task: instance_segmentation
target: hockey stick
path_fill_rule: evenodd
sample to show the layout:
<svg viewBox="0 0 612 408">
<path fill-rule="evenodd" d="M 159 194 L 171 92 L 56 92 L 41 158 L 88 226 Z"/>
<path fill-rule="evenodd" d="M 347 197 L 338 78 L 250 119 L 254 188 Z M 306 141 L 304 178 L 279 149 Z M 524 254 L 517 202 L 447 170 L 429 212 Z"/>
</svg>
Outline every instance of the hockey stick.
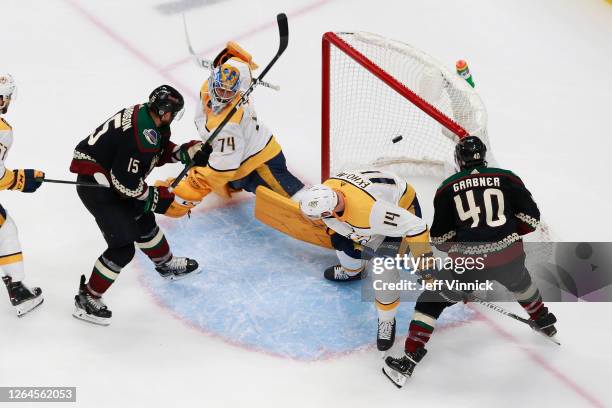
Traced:
<svg viewBox="0 0 612 408">
<path fill-rule="evenodd" d="M 280 41 L 278 50 L 276 54 L 255 80 L 251 84 L 247 90 L 242 95 L 238 102 L 228 113 L 212 134 L 205 142 L 210 145 L 229 121 L 242 105 L 248 101 L 249 96 L 253 91 L 256 85 L 267 73 L 276 62 L 286 49 L 288 45 L 288 24 L 286 14 L 281 13 L 277 15 L 277 21 L 279 32 Z M 175 188 L 181 180 L 185 177 L 187 173 L 193 166 L 193 164 L 187 165 L 175 179 L 170 186 L 171 188 Z"/>
<path fill-rule="evenodd" d="M 538 327 L 535 321 L 530 319 L 526 319 L 508 311 L 501 307 L 493 303 L 487 301 L 471 293 L 457 292 L 464 296 L 470 301 L 480 304 L 501 314 L 512 318 L 527 325 L 557 345 L 561 345 L 561 343 L 553 337 L 551 337 L 544 333 L 540 327 Z"/>
<path fill-rule="evenodd" d="M 188 49 L 193 58 L 196 65 L 204 69 L 213 69 L 213 61 L 202 58 L 197 55 L 192 46 L 188 32 L 185 14 L 182 13 L 184 29 L 185 37 Z M 276 85 L 263 81 L 259 78 L 255 78 L 257 79 L 253 80 L 256 85 L 260 85 L 274 90 L 279 91 L 280 87 Z"/>
<path fill-rule="evenodd" d="M 44 179 L 38 179 L 39 181 L 47 183 L 68 184 L 83 187 L 92 187 L 111 188 L 109 187 L 111 186 L 102 184 L 86 182 L 82 182 L 65 180 L 61 180 L 42 178 Z"/>
</svg>

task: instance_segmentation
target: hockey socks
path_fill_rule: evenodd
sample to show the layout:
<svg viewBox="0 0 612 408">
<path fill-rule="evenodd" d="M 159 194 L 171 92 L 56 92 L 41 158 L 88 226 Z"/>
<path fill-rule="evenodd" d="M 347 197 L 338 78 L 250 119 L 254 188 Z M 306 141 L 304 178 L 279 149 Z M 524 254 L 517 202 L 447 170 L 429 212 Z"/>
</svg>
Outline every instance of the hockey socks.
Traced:
<svg viewBox="0 0 612 408">
<path fill-rule="evenodd" d="M 525 291 L 519 292 L 514 292 L 515 298 L 528 314 L 530 315 L 531 319 L 536 320 L 542 310 L 544 306 L 541 295 L 539 291 L 535 285 L 532 283 Z"/>
<path fill-rule="evenodd" d="M 168 243 L 163 233 L 159 227 L 155 227 L 155 229 L 149 234 L 140 238 L 136 244 L 155 264 L 157 266 L 161 265 L 172 259 L 172 254 Z"/>
<path fill-rule="evenodd" d="M 415 311 L 413 318 L 409 326 L 409 331 L 405 343 L 405 349 L 406 353 L 413 353 L 418 349 L 425 346 L 429 340 L 434 330 L 436 322 L 436 319 L 418 311 Z"/>
<path fill-rule="evenodd" d="M 87 290 L 92 296 L 101 297 L 117 278 L 122 268 L 120 266 L 109 260 L 102 255 L 97 259 L 87 285 Z"/>
</svg>

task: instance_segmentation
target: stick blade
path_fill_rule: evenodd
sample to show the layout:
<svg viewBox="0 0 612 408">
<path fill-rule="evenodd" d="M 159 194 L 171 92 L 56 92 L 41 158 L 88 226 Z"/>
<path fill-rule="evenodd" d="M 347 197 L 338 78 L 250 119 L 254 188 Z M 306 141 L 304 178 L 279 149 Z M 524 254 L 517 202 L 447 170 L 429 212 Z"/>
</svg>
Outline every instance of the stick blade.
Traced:
<svg viewBox="0 0 612 408">
<path fill-rule="evenodd" d="M 281 13 L 277 15 L 277 25 L 278 23 L 280 41 L 279 50 L 278 54 L 282 53 L 286 49 L 288 45 L 288 38 L 289 34 L 288 23 L 287 17 L 285 13 Z"/>
</svg>

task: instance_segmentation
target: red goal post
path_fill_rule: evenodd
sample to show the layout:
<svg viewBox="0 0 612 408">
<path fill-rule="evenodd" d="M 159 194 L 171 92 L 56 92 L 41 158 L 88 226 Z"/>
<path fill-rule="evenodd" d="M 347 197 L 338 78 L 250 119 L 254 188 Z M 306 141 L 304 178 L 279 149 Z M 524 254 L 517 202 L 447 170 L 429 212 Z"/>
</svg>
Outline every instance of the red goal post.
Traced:
<svg viewBox="0 0 612 408">
<path fill-rule="evenodd" d="M 393 170 L 408 174 L 441 174 L 443 166 L 448 165 L 454 144 L 461 138 L 469 134 L 479 135 L 488 144 L 486 133 L 486 110 L 477 94 L 463 79 L 426 54 L 409 45 L 369 33 L 340 33 L 326 32 L 322 40 L 322 111 L 321 178 L 326 179 L 333 173 L 352 167 L 370 165 L 384 167 L 393 165 Z"/>
</svg>

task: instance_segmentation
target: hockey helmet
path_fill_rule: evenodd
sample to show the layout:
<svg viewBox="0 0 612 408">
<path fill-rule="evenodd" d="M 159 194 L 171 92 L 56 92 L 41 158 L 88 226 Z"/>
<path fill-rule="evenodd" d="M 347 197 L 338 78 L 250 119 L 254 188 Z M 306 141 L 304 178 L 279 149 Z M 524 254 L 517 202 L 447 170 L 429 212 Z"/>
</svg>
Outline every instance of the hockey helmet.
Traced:
<svg viewBox="0 0 612 408">
<path fill-rule="evenodd" d="M 13 95 L 16 89 L 16 86 L 13 78 L 10 74 L 6 73 L 0 73 L 0 112 L 5 113 L 11 101 L 14 97 Z"/>
<path fill-rule="evenodd" d="M 467 136 L 459 141 L 455 148 L 455 161 L 459 169 L 462 170 L 487 165 L 486 158 L 487 147 L 482 141 L 481 139 L 475 136 Z"/>
<path fill-rule="evenodd" d="M 299 206 L 302 213 L 307 217 L 315 220 L 332 217 L 334 210 L 338 204 L 338 195 L 334 190 L 327 186 L 320 184 L 309 187 L 300 197 Z"/>
<path fill-rule="evenodd" d="M 168 85 L 163 85 L 154 89 L 149 96 L 149 108 L 159 116 L 161 117 L 166 113 L 171 112 L 173 120 L 180 120 L 184 112 L 184 98 L 176 89 Z"/>
</svg>

